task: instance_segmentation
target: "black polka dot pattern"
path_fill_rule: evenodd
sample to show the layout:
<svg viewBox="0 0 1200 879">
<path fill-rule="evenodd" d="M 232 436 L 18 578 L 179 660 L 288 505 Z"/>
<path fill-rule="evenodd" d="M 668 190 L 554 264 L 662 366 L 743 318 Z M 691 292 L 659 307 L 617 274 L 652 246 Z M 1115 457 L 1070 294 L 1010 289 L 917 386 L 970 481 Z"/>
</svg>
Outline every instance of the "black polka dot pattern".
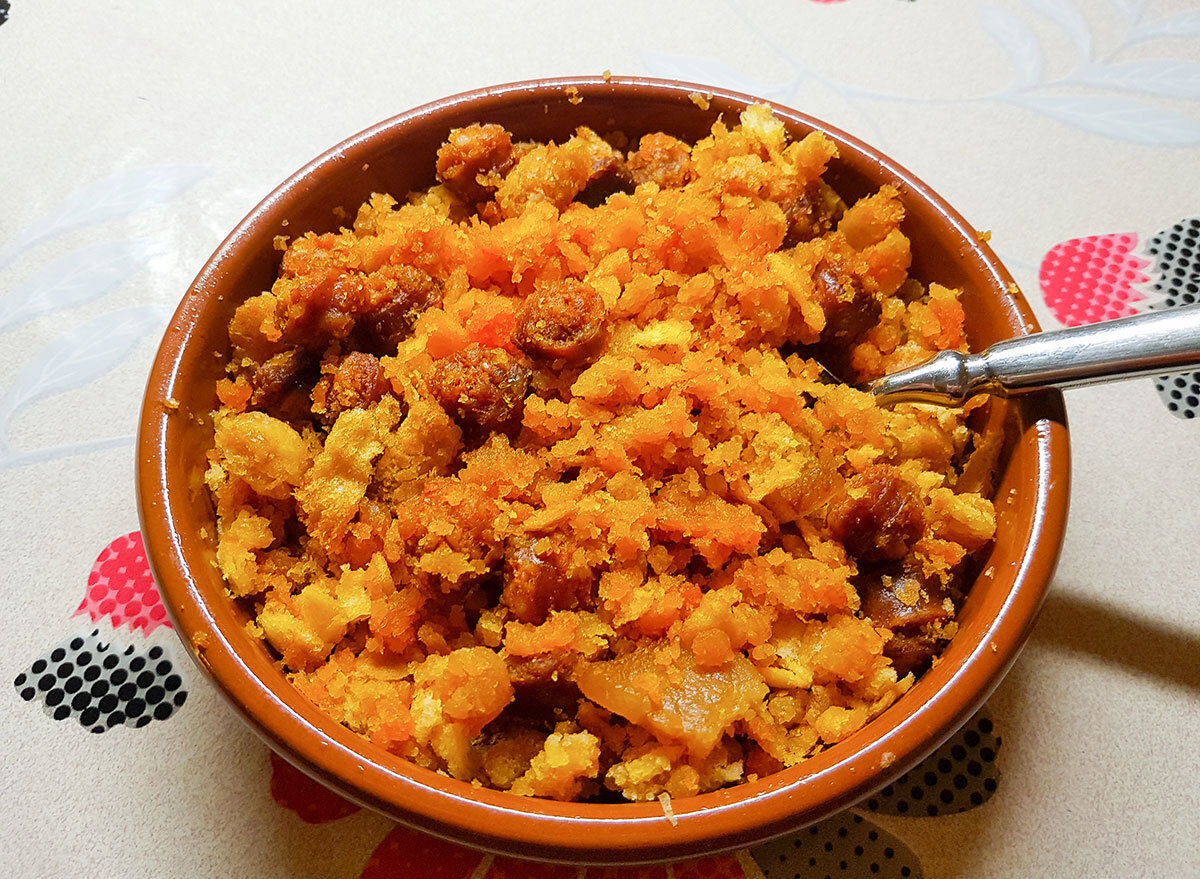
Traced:
<svg viewBox="0 0 1200 879">
<path fill-rule="evenodd" d="M 156 720 L 167 720 L 186 702 L 188 694 L 181 675 L 159 645 L 140 651 L 132 645 L 123 646 L 102 641 L 97 629 L 89 635 L 68 639 L 34 662 L 13 680 L 14 688 L 24 701 L 40 701 L 46 714 L 56 720 L 72 718 L 92 733 L 103 733 L 119 725 L 141 728 Z"/>
<path fill-rule="evenodd" d="M 884 879 L 912 879 L 923 876 L 920 864 L 915 855 L 903 842 L 855 813 L 845 812 L 793 835 L 750 849 L 750 853 L 767 879 L 835 879 L 839 877 L 880 877 Z"/>
<path fill-rule="evenodd" d="M 1154 259 L 1157 278 L 1153 287 L 1153 308 L 1171 308 L 1200 303 L 1200 216 L 1182 220 L 1170 228 L 1153 237 L 1146 245 L 1146 251 Z"/>
<path fill-rule="evenodd" d="M 866 807 L 871 811 L 892 815 L 915 817 L 930 817 L 961 812 L 983 804 L 995 793 L 1000 775 L 996 759 L 1002 741 L 989 717 L 979 713 L 929 757 L 867 800 Z"/>
<path fill-rule="evenodd" d="M 1147 253 L 1155 260 L 1155 281 L 1150 292 L 1151 308 L 1160 309 L 1200 304 L 1200 216 L 1182 220 L 1152 238 L 1146 246 Z M 1182 374 L 1156 377 L 1154 384 L 1160 398 L 1169 411 L 1181 419 L 1190 420 L 1200 418 L 1200 371 Z"/>
<path fill-rule="evenodd" d="M 1169 411 L 1181 418 L 1189 420 L 1200 417 L 1200 371 L 1175 375 L 1161 376 L 1154 379 L 1154 384 L 1159 396 Z"/>
</svg>

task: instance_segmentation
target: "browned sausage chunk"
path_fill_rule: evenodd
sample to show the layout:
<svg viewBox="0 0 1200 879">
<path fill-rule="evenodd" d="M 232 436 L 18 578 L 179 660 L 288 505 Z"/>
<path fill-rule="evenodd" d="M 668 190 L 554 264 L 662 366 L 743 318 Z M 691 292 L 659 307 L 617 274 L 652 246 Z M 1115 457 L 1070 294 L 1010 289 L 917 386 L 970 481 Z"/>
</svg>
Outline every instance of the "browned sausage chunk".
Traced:
<svg viewBox="0 0 1200 879">
<path fill-rule="evenodd" d="M 305 377 L 310 383 L 315 377 L 316 360 L 314 356 L 299 350 L 293 349 L 276 354 L 254 369 L 250 379 L 252 390 L 249 404 L 256 408 L 276 407 L 290 392 L 303 389 L 307 397 L 307 388 L 303 386 Z"/>
<path fill-rule="evenodd" d="M 830 231 L 840 219 L 846 207 L 844 202 L 834 189 L 821 180 L 800 191 L 798 196 L 781 203 L 789 226 L 782 246 L 790 247 L 800 242 L 811 240 Z"/>
<path fill-rule="evenodd" d="M 454 193 L 465 201 L 472 204 L 490 199 L 501 178 L 512 167 L 512 145 L 510 133 L 501 126 L 494 124 L 475 124 L 462 128 L 452 130 L 447 141 L 438 151 L 436 166 L 437 177 Z"/>
<path fill-rule="evenodd" d="M 690 147 L 685 143 L 663 132 L 645 135 L 640 141 L 638 150 L 630 154 L 626 165 L 628 174 L 636 185 L 654 181 L 662 189 L 683 187 L 691 178 Z"/>
<path fill-rule="evenodd" d="M 391 388 L 383 373 L 378 359 L 372 355 L 360 352 L 352 352 L 344 358 L 333 373 L 327 373 L 321 377 L 313 391 L 313 412 L 321 417 L 327 423 L 333 423 L 342 412 L 357 408 L 366 408 L 379 401 Z"/>
<path fill-rule="evenodd" d="M 885 644 L 883 652 L 892 662 L 898 676 L 903 677 L 911 672 L 919 674 L 928 668 L 934 656 L 940 652 L 942 644 L 936 637 L 920 631 L 901 630 L 893 632 L 891 639 Z"/>
<path fill-rule="evenodd" d="M 892 564 L 880 568 L 864 569 L 854 580 L 861 602 L 861 613 L 877 625 L 892 629 L 921 626 L 932 622 L 948 620 L 954 615 L 945 607 L 946 589 L 937 578 L 925 578 L 919 571 L 905 570 Z"/>
<path fill-rule="evenodd" d="M 511 430 L 518 425 L 529 383 L 530 371 L 505 350 L 474 345 L 436 362 L 430 386 L 439 402 L 465 429 L 475 429 L 486 433 Z"/>
<path fill-rule="evenodd" d="M 861 287 L 861 283 L 844 269 L 836 260 L 827 257 L 818 265 L 814 274 L 816 296 L 825 313 L 826 325 L 821 334 L 820 341 L 843 349 L 857 341 L 859 337 L 878 322 L 881 312 L 880 302 Z"/>
<path fill-rule="evenodd" d="M 832 536 L 843 543 L 851 554 L 865 561 L 894 560 L 902 559 L 924 531 L 924 516 L 919 496 L 894 467 L 876 463 L 850 479 L 844 497 L 830 508 L 828 523 Z"/>
<path fill-rule="evenodd" d="M 550 655 L 523 657 L 504 656 L 510 679 L 514 687 L 514 701 L 507 710 L 509 717 L 552 726 L 566 713 L 573 715 L 581 695 L 571 677 L 578 658 L 568 653 Z"/>
<path fill-rule="evenodd" d="M 515 344 L 531 356 L 547 359 L 563 359 L 573 362 L 583 361 L 595 354 L 601 343 L 607 309 L 598 292 L 581 281 L 574 279 L 565 279 L 539 287 L 525 302 L 513 337 Z"/>
<path fill-rule="evenodd" d="M 945 622 L 953 618 L 953 610 L 946 606 L 947 589 L 938 578 L 925 577 L 920 571 L 890 563 L 879 566 L 864 567 L 853 581 L 861 600 L 861 614 L 875 625 L 892 629 L 892 635 L 884 648 L 884 655 L 890 658 L 898 675 L 903 676 L 911 672 L 921 673 L 941 649 L 942 641 L 927 628 L 931 623 Z"/>
<path fill-rule="evenodd" d="M 566 610 L 578 607 L 580 596 L 580 584 L 570 579 L 552 553 L 539 553 L 531 543 L 510 544 L 506 553 L 503 578 L 503 588 L 500 601 L 509 608 L 515 618 L 522 623 L 543 623 L 552 610 Z"/>
<path fill-rule="evenodd" d="M 393 266 L 389 274 L 395 285 L 391 297 L 363 318 L 362 322 L 374 351 L 381 355 L 395 355 L 399 344 L 411 334 L 413 325 L 420 313 L 441 303 L 442 297 L 442 288 L 440 283 L 424 271 L 411 266 Z"/>
</svg>

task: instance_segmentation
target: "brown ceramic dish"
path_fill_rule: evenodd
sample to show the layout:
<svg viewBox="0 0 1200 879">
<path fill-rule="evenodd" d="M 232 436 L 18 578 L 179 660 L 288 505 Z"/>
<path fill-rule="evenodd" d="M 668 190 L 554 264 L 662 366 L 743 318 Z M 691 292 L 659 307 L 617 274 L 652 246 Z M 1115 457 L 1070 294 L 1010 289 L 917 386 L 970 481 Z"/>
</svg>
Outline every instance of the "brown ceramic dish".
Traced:
<svg viewBox="0 0 1200 879">
<path fill-rule="evenodd" d="M 1069 451 L 1062 397 L 1055 391 L 1028 395 L 1007 403 L 1006 423 L 1013 437 L 996 496 L 999 521 L 996 544 L 959 615 L 960 630 L 937 665 L 891 708 L 856 734 L 796 767 L 747 784 L 674 802 L 674 827 L 658 803 L 601 805 L 551 802 L 480 789 L 418 767 L 371 744 L 320 712 L 292 687 L 263 643 L 246 635 L 242 613 L 226 596 L 215 562 L 215 515 L 201 478 L 212 439 L 214 384 L 228 358 L 227 325 L 236 304 L 272 286 L 281 254 L 271 245 L 275 235 L 336 230 L 335 207 L 352 211 L 374 191 L 399 194 L 431 185 L 435 152 L 451 128 L 478 122 L 499 122 L 523 140 L 565 139 L 579 124 L 635 136 L 661 130 L 692 142 L 704 136 L 720 114 L 733 119 L 751 97 L 679 83 L 639 79 L 572 78 L 506 85 L 451 97 L 398 116 L 343 142 L 292 176 L 249 214 L 217 250 L 185 295 L 162 343 L 147 386 L 138 447 L 138 482 L 141 522 L 150 561 L 176 629 L 199 664 L 270 746 L 320 781 L 367 806 L 410 825 L 458 842 L 521 856 L 573 862 L 631 863 L 684 857 L 750 844 L 827 817 L 893 780 L 939 745 L 983 702 L 1015 658 L 1034 621 L 1055 567 L 1065 526 L 1068 493 Z M 927 186 L 872 148 L 811 117 L 775 105 L 794 139 L 820 129 L 837 143 L 841 154 L 826 177 L 849 201 L 888 182 L 898 186 L 909 212 L 903 228 L 914 246 L 913 277 L 963 288 L 971 348 L 1038 329 L 1029 308 L 994 255 L 965 221 Z M 701 90 L 709 95 L 707 109 L 688 96 Z M 568 100 L 567 87 L 578 89 L 579 103 Z"/>
</svg>

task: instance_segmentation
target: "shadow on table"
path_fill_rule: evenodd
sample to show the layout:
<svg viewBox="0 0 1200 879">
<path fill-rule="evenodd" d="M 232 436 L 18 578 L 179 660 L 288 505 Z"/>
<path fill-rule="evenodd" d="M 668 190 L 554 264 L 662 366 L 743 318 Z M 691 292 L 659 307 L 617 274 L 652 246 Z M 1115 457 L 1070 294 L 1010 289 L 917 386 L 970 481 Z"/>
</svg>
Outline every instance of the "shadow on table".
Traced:
<svg viewBox="0 0 1200 879">
<path fill-rule="evenodd" d="M 1087 654 L 1107 663 L 1124 666 L 1139 673 L 1156 677 L 1169 684 L 1200 691 L 1200 633 L 1173 625 L 1165 620 L 1140 617 L 1090 598 L 1068 594 L 1056 586 L 1047 598 L 1033 636 L 1035 640 L 1075 652 Z"/>
</svg>

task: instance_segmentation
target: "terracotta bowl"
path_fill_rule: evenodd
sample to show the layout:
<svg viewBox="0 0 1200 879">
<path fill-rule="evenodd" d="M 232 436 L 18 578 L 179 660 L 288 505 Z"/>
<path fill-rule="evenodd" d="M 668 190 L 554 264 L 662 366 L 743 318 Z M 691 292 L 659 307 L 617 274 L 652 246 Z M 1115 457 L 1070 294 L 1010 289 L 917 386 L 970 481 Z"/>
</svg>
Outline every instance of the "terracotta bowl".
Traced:
<svg viewBox="0 0 1200 879">
<path fill-rule="evenodd" d="M 152 568 L 179 635 L 200 666 L 273 749 L 325 785 L 401 822 L 456 842 L 519 856 L 576 863 L 631 863 L 687 857 L 751 844 L 830 816 L 890 782 L 931 752 L 979 707 L 1016 657 L 1034 621 L 1056 565 L 1067 513 L 1069 452 L 1062 396 L 1055 392 L 1031 394 L 1006 403 L 1004 419 L 1013 439 L 1002 463 L 997 541 L 960 614 L 960 630 L 940 661 L 897 703 L 853 736 L 796 767 L 748 784 L 673 802 L 677 825 L 668 822 L 659 804 L 577 804 L 552 802 L 474 788 L 391 755 L 330 720 L 293 689 L 265 645 L 245 634 L 244 615 L 227 597 L 215 563 L 214 512 L 201 479 L 212 434 L 208 413 L 215 407 L 214 385 L 228 356 L 227 323 L 239 302 L 272 286 L 281 257 L 271 244 L 275 235 L 336 230 L 335 208 L 352 211 L 374 191 L 397 194 L 431 185 L 435 153 L 450 129 L 476 122 L 500 122 L 519 139 L 564 139 L 579 125 L 636 136 L 661 130 L 691 141 L 705 136 L 718 116 L 735 119 L 752 97 L 689 84 L 643 79 L 572 78 L 505 85 L 447 98 L 390 119 L 340 144 L 293 175 L 249 214 L 219 247 L 184 296 L 163 341 L 147 385 L 138 446 L 138 483 L 141 523 Z M 964 288 L 968 335 L 973 348 L 1038 329 L 1030 310 L 998 259 L 959 215 L 917 178 L 877 151 L 816 119 L 775 105 L 795 139 L 818 129 L 836 141 L 841 153 L 828 178 L 849 201 L 888 182 L 898 185 L 909 213 L 903 228 L 914 244 L 913 276 Z M 688 97 L 697 91 L 710 95 L 705 109 Z M 582 102 L 568 101 L 567 87 L 575 87 Z"/>
</svg>

